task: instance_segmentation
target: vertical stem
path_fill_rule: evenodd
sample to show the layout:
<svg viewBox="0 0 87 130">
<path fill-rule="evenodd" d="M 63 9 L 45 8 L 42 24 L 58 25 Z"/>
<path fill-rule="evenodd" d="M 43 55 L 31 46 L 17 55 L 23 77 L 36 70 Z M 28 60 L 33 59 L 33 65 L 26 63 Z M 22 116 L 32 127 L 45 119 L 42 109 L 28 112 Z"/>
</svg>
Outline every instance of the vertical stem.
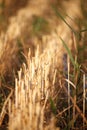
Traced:
<svg viewBox="0 0 87 130">
<path fill-rule="evenodd" d="M 76 89 L 73 90 L 74 95 L 73 96 L 74 102 L 73 106 L 74 104 L 73 109 L 73 123 L 74 121 L 73 126 L 74 128 L 75 119 L 76 111 L 75 107 L 76 105 L 77 95 L 76 96 L 77 92 L 78 87 L 77 89 L 78 80 L 79 70 L 76 66 L 74 69 L 75 70 L 74 74 L 75 76 L 74 82 L 75 82 Z M 75 57 L 75 62 L 77 65 L 77 54 Z"/>
<path fill-rule="evenodd" d="M 85 99 L 86 95 L 85 86 L 85 74 L 83 74 L 83 113 L 85 117 Z M 84 119 L 83 121 L 83 126 L 84 130 L 85 130 L 84 124 L 85 126 Z"/>
<path fill-rule="evenodd" d="M 73 121 L 75 124 L 75 116 L 76 112 L 75 112 L 76 100 L 76 93 L 74 89 L 74 101 L 73 114 Z M 73 126 L 74 128 L 74 123 Z"/>
<path fill-rule="evenodd" d="M 70 83 L 68 82 L 68 107 L 70 107 Z M 67 59 L 68 63 L 68 81 L 71 81 L 70 80 L 70 75 L 69 77 L 70 69 L 70 60 L 68 55 L 68 61 Z M 69 119 L 69 123 L 70 121 L 70 108 L 68 111 Z"/>
</svg>

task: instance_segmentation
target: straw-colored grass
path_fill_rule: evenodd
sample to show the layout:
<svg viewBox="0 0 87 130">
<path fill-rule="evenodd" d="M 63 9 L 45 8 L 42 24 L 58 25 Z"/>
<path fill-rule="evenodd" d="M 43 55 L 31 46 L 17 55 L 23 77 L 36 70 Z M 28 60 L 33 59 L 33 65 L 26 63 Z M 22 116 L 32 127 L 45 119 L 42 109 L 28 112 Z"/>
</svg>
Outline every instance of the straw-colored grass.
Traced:
<svg viewBox="0 0 87 130">
<path fill-rule="evenodd" d="M 10 118 L 9 123 L 9 130 L 16 130 L 14 129 L 21 130 L 25 130 L 29 129 L 34 130 L 45 130 L 54 129 L 58 130 L 58 128 L 55 128 L 55 123 L 53 118 L 48 120 L 50 121 L 46 127 L 45 124 L 46 120 L 44 116 L 45 114 L 45 110 L 48 105 L 47 103 L 50 96 L 52 96 L 52 94 L 55 88 L 52 87 L 54 87 L 55 79 L 55 74 L 56 72 L 53 66 L 51 71 L 53 71 L 55 72 L 52 72 L 52 76 L 51 76 L 53 79 L 51 86 L 50 85 L 49 77 L 51 67 L 52 59 L 51 55 L 49 55 L 49 51 L 44 53 L 40 56 L 39 54 L 39 50 L 37 50 L 34 58 L 31 58 L 31 54 L 29 49 L 29 51 L 27 61 L 27 67 L 24 63 L 23 65 L 23 69 L 21 69 L 18 73 L 18 79 L 15 79 L 15 97 L 14 102 L 9 101 L 9 114 Z M 51 114 L 50 116 L 52 116 Z"/>
<path fill-rule="evenodd" d="M 0 13 L 0 18 L 5 18 L 2 24 L 1 20 L 0 35 L 0 92 L 2 92 L 2 95 L 0 95 L 0 127 L 6 119 L 5 115 L 8 114 L 9 118 L 8 125 L 8 130 L 49 130 L 72 129 L 85 129 L 87 124 L 86 107 L 86 74 L 85 70 L 87 70 L 85 61 L 85 57 L 81 58 L 81 54 L 83 56 L 83 51 L 79 49 L 85 50 L 84 54 L 86 54 L 86 47 L 85 43 L 86 37 L 86 32 L 84 32 L 84 25 L 82 25 L 83 16 L 81 8 L 81 1 L 79 0 L 58 1 L 44 0 L 31 0 L 33 1 L 28 0 L 22 4 L 21 4 L 20 0 L 17 6 L 16 8 L 15 5 L 18 1 L 14 0 L 12 4 L 11 0 L 9 2 L 6 0 L 3 6 L 1 4 Z M 5 24 L 3 31 L 1 30 Z M 11 11 L 9 15 L 9 10 Z M 80 58 L 81 60 L 81 65 L 80 62 Z M 1 100 L 3 97 L 3 101 Z"/>
</svg>

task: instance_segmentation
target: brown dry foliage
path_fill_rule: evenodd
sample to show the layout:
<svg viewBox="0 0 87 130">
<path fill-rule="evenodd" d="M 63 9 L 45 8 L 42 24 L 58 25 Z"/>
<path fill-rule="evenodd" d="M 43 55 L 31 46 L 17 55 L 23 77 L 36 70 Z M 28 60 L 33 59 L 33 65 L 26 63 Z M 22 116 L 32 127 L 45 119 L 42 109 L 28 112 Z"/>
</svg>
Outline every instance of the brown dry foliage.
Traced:
<svg viewBox="0 0 87 130">
<path fill-rule="evenodd" d="M 13 76 L 13 71 L 17 72 L 17 71 L 21 66 L 24 61 L 25 61 L 27 65 L 24 64 L 22 69 L 18 73 L 18 78 L 15 82 L 15 98 L 13 101 L 9 100 L 9 130 L 27 130 L 25 129 L 39 130 L 60 129 L 55 127 L 55 120 L 50 111 L 50 106 L 48 101 L 50 96 L 51 97 L 56 100 L 58 92 L 61 88 L 61 77 L 62 77 L 60 72 L 63 71 L 63 57 L 66 51 L 61 42 L 60 37 L 66 42 L 70 50 L 71 50 L 73 46 L 75 47 L 74 43 L 72 39 L 73 32 L 62 20 L 57 18 L 53 10 L 50 5 L 51 4 L 57 5 L 57 7 L 64 15 L 65 19 L 68 23 L 76 31 L 80 30 L 75 20 L 78 20 L 82 18 L 82 15 L 80 5 L 80 0 L 69 0 L 61 2 L 60 0 L 57 3 L 56 1 L 42 0 L 28 0 L 27 3 L 23 3 L 23 7 L 20 3 L 25 0 L 20 0 L 17 8 L 14 8 L 16 3 L 19 1 L 15 0 L 13 1 L 6 2 L 6 8 L 4 11 L 4 16 L 5 14 L 8 25 L 5 31 L 1 33 L 0 42 L 0 75 L 5 77 L 8 75 Z M 47 23 L 48 23 L 45 28 L 35 35 L 33 32 L 33 24 L 34 18 L 40 18 L 38 17 L 46 19 Z M 10 11 L 10 7 L 13 8 L 11 15 L 8 12 Z M 31 57 L 29 53 L 28 58 L 27 56 L 28 50 L 30 54 L 29 47 L 31 51 Z M 66 16 L 67 13 L 70 17 Z M 48 115 L 49 119 L 46 118 Z M 25 58 L 27 60 L 24 60 L 24 56 Z M 37 49 L 38 47 L 39 45 L 39 49 Z M 64 13 L 65 10 L 65 15 Z"/>
</svg>

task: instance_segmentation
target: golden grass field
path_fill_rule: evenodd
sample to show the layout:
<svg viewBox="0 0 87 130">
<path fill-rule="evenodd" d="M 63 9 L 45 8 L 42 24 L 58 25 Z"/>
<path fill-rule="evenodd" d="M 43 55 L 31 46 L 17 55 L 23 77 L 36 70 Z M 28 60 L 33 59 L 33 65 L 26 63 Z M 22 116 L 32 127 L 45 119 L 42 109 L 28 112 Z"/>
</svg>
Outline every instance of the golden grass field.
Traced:
<svg viewBox="0 0 87 130">
<path fill-rule="evenodd" d="M 0 38 L 0 129 L 17 130 L 86 130 L 87 126 L 87 82 L 87 58 L 86 54 L 87 50 L 86 27 L 86 9 L 84 3 L 80 0 L 53 0 L 27 0 L 26 2 L 23 0 L 19 0 L 19 2 L 16 0 L 10 1 L 12 0 L 0 0 Z M 87 2 L 83 1 L 87 4 Z"/>
</svg>

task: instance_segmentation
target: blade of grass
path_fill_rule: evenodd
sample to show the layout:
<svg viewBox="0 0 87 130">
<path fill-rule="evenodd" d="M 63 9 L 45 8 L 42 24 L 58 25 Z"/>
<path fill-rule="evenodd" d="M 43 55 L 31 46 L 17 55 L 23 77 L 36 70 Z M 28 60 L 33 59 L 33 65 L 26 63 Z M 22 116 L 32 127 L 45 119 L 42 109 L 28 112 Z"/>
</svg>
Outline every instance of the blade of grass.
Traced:
<svg viewBox="0 0 87 130">
<path fill-rule="evenodd" d="M 87 28 L 82 30 L 81 29 L 80 33 L 85 32 L 87 31 Z"/>
<path fill-rule="evenodd" d="M 75 68 L 78 68 L 78 63 L 76 63 L 74 59 L 70 50 L 64 40 L 60 37 L 61 42 L 62 40 L 63 45 L 65 48 L 70 58 L 72 63 Z"/>
<path fill-rule="evenodd" d="M 62 20 L 72 31 L 78 40 L 80 40 L 81 37 L 82 39 L 81 33 L 85 31 L 87 31 L 87 29 L 82 30 L 79 32 L 78 32 L 71 27 L 73 26 L 69 26 L 71 25 L 64 19 L 64 17 L 58 10 L 54 5 L 51 5 L 53 10 L 54 10 L 55 13 L 57 17 L 61 18 L 59 19 L 63 19 Z M 71 17 L 66 14 L 66 16 L 68 16 L 74 23 L 76 21 L 74 21 L 72 20 L 74 19 L 70 18 Z"/>
<path fill-rule="evenodd" d="M 65 24 L 72 30 L 72 31 L 76 36 L 77 33 L 69 24 L 64 18 L 58 10 L 53 4 L 52 7 L 54 11 L 55 12 L 57 17 L 60 17 Z"/>
<path fill-rule="evenodd" d="M 52 98 L 50 96 L 50 103 L 51 109 L 54 115 L 56 115 L 57 111 L 57 109 Z"/>
</svg>

